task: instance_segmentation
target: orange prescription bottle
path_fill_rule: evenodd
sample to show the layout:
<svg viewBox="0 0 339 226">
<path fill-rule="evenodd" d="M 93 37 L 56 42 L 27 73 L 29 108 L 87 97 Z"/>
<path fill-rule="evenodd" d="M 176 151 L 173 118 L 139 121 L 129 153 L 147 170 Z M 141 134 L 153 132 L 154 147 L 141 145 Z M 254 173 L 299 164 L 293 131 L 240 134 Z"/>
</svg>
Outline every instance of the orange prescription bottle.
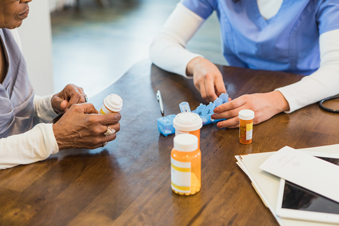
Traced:
<svg viewBox="0 0 339 226">
<path fill-rule="evenodd" d="M 252 143 L 253 131 L 253 126 L 254 112 L 251 110 L 240 110 L 238 115 L 240 123 L 239 128 L 239 142 L 242 144 L 248 144 Z"/>
<path fill-rule="evenodd" d="M 191 134 L 195 135 L 198 139 L 198 147 L 200 150 L 200 129 L 201 129 L 203 125 L 202 120 L 198 114 L 190 112 L 183 112 L 185 113 L 180 113 L 175 117 L 173 121 L 173 125 L 175 129 L 175 134 L 176 136 L 180 134 Z"/>
<path fill-rule="evenodd" d="M 198 146 L 198 140 L 196 136 L 189 134 L 183 134 L 175 136 L 174 141 L 174 147 L 171 152 L 171 187 L 173 192 L 180 195 L 193 195 L 199 192 L 201 188 L 201 152 Z"/>
<path fill-rule="evenodd" d="M 109 94 L 104 100 L 103 105 L 98 113 L 103 115 L 111 113 L 116 113 L 120 112 L 122 108 L 123 102 L 122 98 L 118 95 L 116 94 Z"/>
</svg>

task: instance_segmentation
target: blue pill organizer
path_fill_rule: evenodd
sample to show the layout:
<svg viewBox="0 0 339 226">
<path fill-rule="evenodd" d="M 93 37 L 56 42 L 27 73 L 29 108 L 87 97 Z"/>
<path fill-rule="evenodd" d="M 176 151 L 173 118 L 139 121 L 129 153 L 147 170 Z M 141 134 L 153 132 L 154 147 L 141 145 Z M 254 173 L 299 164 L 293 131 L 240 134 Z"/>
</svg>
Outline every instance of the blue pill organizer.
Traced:
<svg viewBox="0 0 339 226">
<path fill-rule="evenodd" d="M 192 112 L 197 114 L 202 118 L 203 124 L 203 125 L 207 125 L 216 122 L 221 121 L 226 119 L 221 119 L 215 120 L 211 119 L 211 115 L 215 112 L 213 112 L 214 109 L 222 104 L 227 103 L 229 98 L 228 94 L 227 94 L 222 93 L 214 102 L 211 102 L 207 105 L 201 104 L 194 110 Z M 158 118 L 157 120 L 157 124 L 159 132 L 163 135 L 167 137 L 167 136 L 175 133 L 175 129 L 173 126 L 173 121 L 176 116 L 177 115 L 172 114 L 165 117 Z M 179 104 L 179 107 L 181 111 L 182 112 L 190 112 L 190 108 L 188 102 L 183 102 Z"/>
</svg>

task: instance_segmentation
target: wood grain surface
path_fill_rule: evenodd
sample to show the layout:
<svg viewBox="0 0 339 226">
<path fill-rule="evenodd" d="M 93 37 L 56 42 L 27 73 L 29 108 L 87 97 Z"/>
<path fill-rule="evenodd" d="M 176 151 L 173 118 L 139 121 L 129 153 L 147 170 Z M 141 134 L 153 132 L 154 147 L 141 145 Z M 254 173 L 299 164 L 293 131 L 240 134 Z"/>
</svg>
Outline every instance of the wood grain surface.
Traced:
<svg viewBox="0 0 339 226">
<path fill-rule="evenodd" d="M 195 196 L 185 197 L 172 193 L 170 186 L 170 154 L 173 144 L 173 135 L 166 137 L 160 135 L 157 129 L 156 119 L 161 116 L 156 96 L 157 90 L 161 90 L 164 103 L 165 115 L 179 113 L 178 103 L 188 100 L 193 110 L 203 101 L 193 85 L 193 80 L 166 72 L 156 67 L 147 59 L 136 64 L 119 80 L 89 100 L 99 109 L 105 96 L 111 93 L 117 93 L 123 98 L 124 104 L 122 112 L 121 129 L 116 140 L 110 143 L 104 148 L 93 150 L 66 150 L 50 157 L 44 161 L 33 164 L 0 171 L 0 225 L 139 225 L 278 225 L 270 211 L 265 207 L 252 187 L 248 178 L 236 165 L 235 155 L 273 151 L 288 145 L 294 148 L 302 148 L 339 143 L 339 115 L 325 112 L 315 104 L 290 114 L 282 113 L 259 125 L 254 126 L 253 144 L 241 145 L 238 141 L 238 129 L 219 129 L 214 125 L 203 126 L 201 132 L 202 170 L 202 191 Z M 299 81 L 302 76 L 278 72 L 262 71 L 220 66 L 230 98 L 235 98 L 241 95 L 259 92 L 269 92 L 279 87 Z"/>
</svg>

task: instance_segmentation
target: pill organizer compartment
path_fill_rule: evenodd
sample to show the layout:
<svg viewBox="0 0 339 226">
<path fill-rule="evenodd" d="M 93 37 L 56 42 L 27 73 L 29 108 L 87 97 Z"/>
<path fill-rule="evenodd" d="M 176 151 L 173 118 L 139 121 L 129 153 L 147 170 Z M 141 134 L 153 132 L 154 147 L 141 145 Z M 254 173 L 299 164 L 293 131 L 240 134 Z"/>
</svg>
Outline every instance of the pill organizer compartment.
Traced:
<svg viewBox="0 0 339 226">
<path fill-rule="evenodd" d="M 224 120 L 227 120 L 225 119 L 221 119 L 215 120 L 211 119 L 211 115 L 215 112 L 212 111 L 218 106 L 224 103 L 227 103 L 229 98 L 228 94 L 221 94 L 214 102 L 210 102 L 207 106 L 203 104 L 201 104 L 194 110 L 192 112 L 197 114 L 202 118 L 203 124 L 203 125 L 207 125 L 213 123 Z M 159 132 L 163 135 L 167 137 L 167 136 L 175 133 L 175 130 L 173 126 L 173 121 L 176 115 L 172 114 L 165 117 L 158 118 L 157 120 L 157 124 Z M 190 108 L 188 103 L 186 102 L 182 102 L 179 106 L 180 110 L 183 112 L 190 112 Z"/>
<path fill-rule="evenodd" d="M 163 135 L 167 137 L 168 135 L 176 133 L 175 132 L 175 130 L 173 126 L 173 121 L 176 115 L 172 114 L 165 117 L 158 118 L 157 120 L 157 124 L 159 132 Z"/>
</svg>

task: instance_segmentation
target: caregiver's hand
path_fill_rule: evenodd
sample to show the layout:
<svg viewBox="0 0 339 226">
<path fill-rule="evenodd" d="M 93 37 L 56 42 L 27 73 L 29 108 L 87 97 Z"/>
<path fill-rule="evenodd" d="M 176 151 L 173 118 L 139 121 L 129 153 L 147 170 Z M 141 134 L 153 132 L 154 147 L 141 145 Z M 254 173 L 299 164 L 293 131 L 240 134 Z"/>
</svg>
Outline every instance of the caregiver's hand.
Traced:
<svg viewBox="0 0 339 226">
<path fill-rule="evenodd" d="M 81 148 L 94 149 L 99 147 L 103 147 L 106 142 L 110 142 L 116 138 L 116 133 L 105 137 L 104 133 L 106 132 L 108 126 L 113 129 L 117 132 L 120 130 L 120 126 L 119 121 L 122 116 L 118 113 L 109 114 L 103 115 L 96 115 L 98 112 L 92 104 L 86 103 L 88 104 L 75 104 L 62 116 L 58 122 L 53 125 L 54 135 L 58 144 L 60 150 L 72 148 Z"/>
<path fill-rule="evenodd" d="M 200 93 L 203 99 L 208 102 L 212 102 L 223 93 L 226 93 L 226 89 L 224 84 L 222 75 L 216 66 L 208 60 L 201 57 L 196 57 L 188 63 L 187 67 L 187 71 L 186 71 L 188 75 L 193 75 L 194 84 L 197 89 Z"/>
<path fill-rule="evenodd" d="M 61 114 L 67 111 L 72 105 L 80 103 L 85 103 L 86 101 L 86 96 L 82 88 L 71 84 L 68 84 L 61 92 L 54 95 L 51 100 L 54 111 L 58 113 L 59 114 Z"/>
<path fill-rule="evenodd" d="M 228 128 L 234 128 L 239 127 L 239 121 L 238 114 L 240 110 L 247 109 L 254 111 L 255 115 L 254 124 L 258 124 L 269 119 L 275 115 L 281 112 L 289 110 L 289 105 L 283 95 L 278 91 L 274 91 L 269 93 L 244 95 L 237 98 L 227 103 L 221 105 L 214 109 L 214 113 L 211 117 L 214 119 L 218 119 L 227 118 L 227 120 L 216 123 L 219 128 L 227 127 Z"/>
</svg>

